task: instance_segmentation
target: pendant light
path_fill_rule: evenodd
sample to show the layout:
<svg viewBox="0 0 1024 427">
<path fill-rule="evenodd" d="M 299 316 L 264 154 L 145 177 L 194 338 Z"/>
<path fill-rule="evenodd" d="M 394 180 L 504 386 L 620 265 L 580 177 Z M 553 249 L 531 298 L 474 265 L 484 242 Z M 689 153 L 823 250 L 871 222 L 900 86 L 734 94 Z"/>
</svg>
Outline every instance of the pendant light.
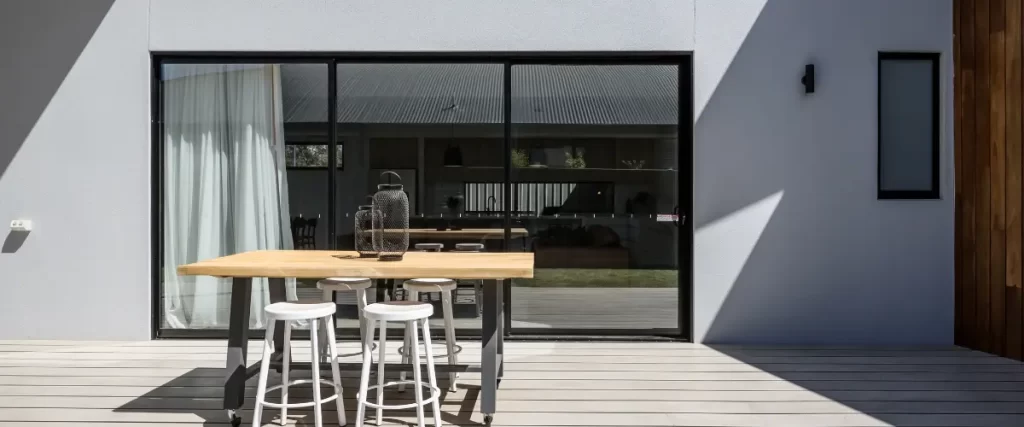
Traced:
<svg viewBox="0 0 1024 427">
<path fill-rule="evenodd" d="M 463 158 L 461 148 L 457 145 L 453 145 L 455 138 L 455 123 L 453 118 L 451 122 L 452 127 L 451 134 L 452 135 L 448 145 L 444 153 L 444 167 L 463 167 Z M 445 108 L 445 110 L 453 112 L 457 107 L 457 106 L 453 98 L 451 106 Z"/>
<path fill-rule="evenodd" d="M 449 144 L 444 153 L 444 167 L 463 167 L 463 161 L 461 149 L 457 146 Z"/>
</svg>

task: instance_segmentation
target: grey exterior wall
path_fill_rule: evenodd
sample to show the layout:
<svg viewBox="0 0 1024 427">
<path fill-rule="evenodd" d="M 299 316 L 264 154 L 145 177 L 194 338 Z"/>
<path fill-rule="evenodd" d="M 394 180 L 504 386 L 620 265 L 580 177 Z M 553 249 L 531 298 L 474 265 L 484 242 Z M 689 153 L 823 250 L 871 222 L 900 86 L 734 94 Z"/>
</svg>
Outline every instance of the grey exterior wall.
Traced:
<svg viewBox="0 0 1024 427">
<path fill-rule="evenodd" d="M 21 0 L 0 3 L 0 46 L 12 65 L 0 68 L 3 108 L 0 123 L 0 222 L 24 217 L 37 223 L 29 236 L 8 236 L 0 257 L 0 290 L 6 300 L 0 318 L 0 338 L 145 339 L 150 329 L 149 51 L 693 51 L 695 72 L 695 212 L 694 335 L 701 342 L 948 344 L 952 342 L 953 278 L 951 0 L 649 0 L 635 1 L 459 0 L 419 3 L 390 0 L 369 2 L 253 0 L 101 0 L 72 2 Z M 942 201 L 877 201 L 876 196 L 876 59 L 878 50 L 930 51 L 943 53 Z M 818 93 L 804 96 L 799 81 L 804 63 L 818 65 Z"/>
<path fill-rule="evenodd" d="M 85 1 L 19 0 L 0 2 L 0 139 L 0 220 L 4 242 L 0 255 L 0 339 L 40 338 L 135 339 L 150 337 L 150 131 L 149 120 L 150 67 L 148 53 L 148 3 L 141 1 L 89 0 Z M 26 236 L 7 233 L 10 220 L 33 219 L 35 229 Z"/>
</svg>

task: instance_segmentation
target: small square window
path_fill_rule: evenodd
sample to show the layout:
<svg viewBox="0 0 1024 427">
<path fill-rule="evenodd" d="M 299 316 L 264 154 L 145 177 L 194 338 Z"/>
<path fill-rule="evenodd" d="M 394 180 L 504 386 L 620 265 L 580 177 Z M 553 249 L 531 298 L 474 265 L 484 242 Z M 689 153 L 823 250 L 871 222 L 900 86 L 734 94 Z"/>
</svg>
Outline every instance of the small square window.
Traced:
<svg viewBox="0 0 1024 427">
<path fill-rule="evenodd" d="M 940 78 L 938 53 L 913 53 L 879 52 L 878 74 L 878 199 L 938 199 L 940 195 L 940 147 Z"/>
<path fill-rule="evenodd" d="M 285 163 L 287 168 L 329 168 L 328 155 L 329 147 L 327 144 L 303 143 L 286 143 L 285 148 Z M 343 143 L 338 143 L 336 156 L 338 169 L 343 169 Z"/>
</svg>

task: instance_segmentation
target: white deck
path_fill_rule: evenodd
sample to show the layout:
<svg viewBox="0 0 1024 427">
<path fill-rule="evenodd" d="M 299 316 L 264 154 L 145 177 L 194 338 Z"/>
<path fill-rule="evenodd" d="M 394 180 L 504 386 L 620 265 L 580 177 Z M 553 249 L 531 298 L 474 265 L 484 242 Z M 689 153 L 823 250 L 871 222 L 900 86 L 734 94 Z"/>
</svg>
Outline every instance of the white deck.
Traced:
<svg viewBox="0 0 1024 427">
<path fill-rule="evenodd" d="M 938 426 L 1024 426 L 1024 364 L 963 349 L 714 348 L 680 343 L 507 342 L 506 374 L 500 390 L 495 426 Z M 176 426 L 226 423 L 220 405 L 224 341 L 164 341 L 101 343 L 94 342 L 0 341 L 0 425 L 28 425 L 39 427 L 58 425 Z M 483 417 L 476 411 L 478 373 L 465 373 L 465 389 L 444 396 L 442 411 L 446 425 L 479 425 Z M 354 417 L 356 372 L 344 372 L 349 422 Z M 290 425 L 313 425 L 309 411 L 290 410 Z M 411 420 L 413 411 L 385 412 L 388 426 Z M 466 342 L 461 361 L 472 361 L 479 356 L 479 342 Z M 308 360 L 306 343 L 296 343 L 295 358 Z M 337 419 L 333 403 L 325 406 L 325 421 Z M 311 394 L 300 385 L 292 388 L 293 399 Z M 250 343 L 250 359 L 258 358 L 261 342 Z M 276 420 L 277 411 L 267 410 L 264 419 L 268 424 Z M 396 360 L 397 343 L 389 343 L 389 357 Z M 353 343 L 343 343 L 342 353 L 355 349 Z M 251 422 L 251 409 L 242 412 L 246 422 Z M 411 399 L 409 395 L 388 394 L 397 399 Z M 256 391 L 250 389 L 247 410 Z"/>
</svg>

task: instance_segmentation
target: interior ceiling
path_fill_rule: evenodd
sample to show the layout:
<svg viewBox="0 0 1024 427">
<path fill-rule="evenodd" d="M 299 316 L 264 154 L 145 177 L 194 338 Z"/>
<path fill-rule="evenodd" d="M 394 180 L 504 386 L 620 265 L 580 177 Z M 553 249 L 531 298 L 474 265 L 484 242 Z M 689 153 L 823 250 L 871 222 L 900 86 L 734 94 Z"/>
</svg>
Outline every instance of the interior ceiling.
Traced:
<svg viewBox="0 0 1024 427">
<path fill-rule="evenodd" d="M 512 67 L 512 122 L 524 124 L 644 125 L 675 125 L 678 121 L 678 67 L 669 65 L 563 66 L 559 65 L 524 65 Z M 338 123 L 446 124 L 502 123 L 502 64 L 344 64 L 338 66 Z M 325 122 L 327 118 L 327 66 L 322 64 L 285 64 L 281 66 L 283 99 L 286 122 Z"/>
</svg>

